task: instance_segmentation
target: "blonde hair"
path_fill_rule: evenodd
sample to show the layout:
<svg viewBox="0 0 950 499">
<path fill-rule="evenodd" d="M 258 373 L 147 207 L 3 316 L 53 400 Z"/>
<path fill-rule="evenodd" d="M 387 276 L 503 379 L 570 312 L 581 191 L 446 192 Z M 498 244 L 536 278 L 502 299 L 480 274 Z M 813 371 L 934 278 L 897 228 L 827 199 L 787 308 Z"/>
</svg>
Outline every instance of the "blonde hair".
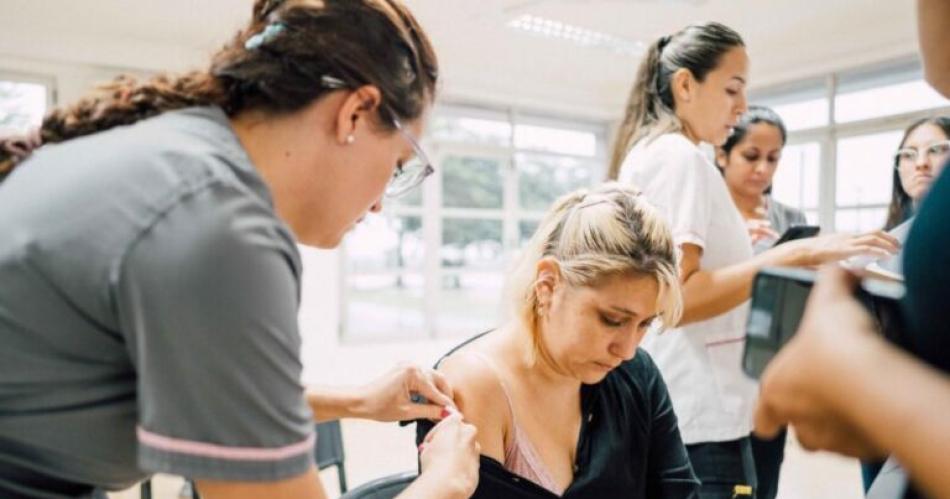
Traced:
<svg viewBox="0 0 950 499">
<path fill-rule="evenodd" d="M 610 181 L 593 189 L 582 189 L 561 197 L 548 212 L 522 254 L 511 275 L 507 289 L 509 302 L 514 304 L 512 312 L 531 332 L 536 352 L 543 357 L 548 356 L 541 344 L 538 324 L 537 263 L 544 258 L 553 258 L 559 265 L 561 278 L 570 286 L 594 286 L 609 276 L 626 274 L 652 276 L 658 283 L 659 318 L 664 328 L 674 327 L 679 321 L 683 308 L 674 246 L 670 230 L 657 212 L 635 188 Z"/>
</svg>

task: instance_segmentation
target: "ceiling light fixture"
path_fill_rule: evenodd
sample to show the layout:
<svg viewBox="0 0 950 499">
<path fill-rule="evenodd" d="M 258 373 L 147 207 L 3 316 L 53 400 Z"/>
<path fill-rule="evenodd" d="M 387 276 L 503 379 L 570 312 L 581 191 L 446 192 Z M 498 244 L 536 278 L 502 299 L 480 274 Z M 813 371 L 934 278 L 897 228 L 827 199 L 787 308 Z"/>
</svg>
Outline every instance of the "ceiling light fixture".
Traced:
<svg viewBox="0 0 950 499">
<path fill-rule="evenodd" d="M 624 56 L 639 56 L 643 54 L 645 47 L 644 43 L 626 40 L 612 35 L 536 16 L 526 14 L 510 21 L 507 25 L 510 28 L 523 31 L 532 35 L 568 41 L 580 46 L 607 49 Z"/>
</svg>

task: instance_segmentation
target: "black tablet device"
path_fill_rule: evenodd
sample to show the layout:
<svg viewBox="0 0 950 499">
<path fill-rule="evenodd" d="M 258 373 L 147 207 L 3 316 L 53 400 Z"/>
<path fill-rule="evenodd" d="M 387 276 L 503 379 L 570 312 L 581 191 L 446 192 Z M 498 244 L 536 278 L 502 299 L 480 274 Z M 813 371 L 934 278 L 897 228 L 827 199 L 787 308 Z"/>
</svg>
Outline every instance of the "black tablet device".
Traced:
<svg viewBox="0 0 950 499">
<path fill-rule="evenodd" d="M 742 361 L 744 371 L 753 378 L 759 378 L 767 365 L 780 349 L 797 331 L 816 275 L 815 271 L 787 268 L 765 268 L 757 274 L 754 281 L 751 304 L 746 329 L 746 343 Z M 875 319 L 879 331 L 891 342 L 906 349 L 907 343 L 904 339 L 904 322 L 899 302 L 905 293 L 903 283 L 871 279 L 864 279 L 854 294 Z"/>
</svg>

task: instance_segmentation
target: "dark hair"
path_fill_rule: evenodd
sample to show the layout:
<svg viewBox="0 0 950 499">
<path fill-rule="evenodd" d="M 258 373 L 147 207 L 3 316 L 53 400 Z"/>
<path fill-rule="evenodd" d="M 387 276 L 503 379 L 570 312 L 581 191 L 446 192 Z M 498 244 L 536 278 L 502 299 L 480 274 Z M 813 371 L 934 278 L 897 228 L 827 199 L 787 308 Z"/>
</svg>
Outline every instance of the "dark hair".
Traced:
<svg viewBox="0 0 950 499">
<path fill-rule="evenodd" d="M 213 105 L 221 107 L 230 116 L 251 109 L 280 113 L 297 111 L 334 89 L 373 85 L 379 88 L 382 96 L 380 123 L 387 129 L 393 129 L 393 118 L 408 120 L 416 119 L 434 97 L 438 73 L 435 53 L 420 25 L 400 0 L 255 0 L 251 22 L 214 55 L 209 68 L 178 76 L 160 75 L 144 82 L 122 75 L 72 106 L 54 110 L 45 117 L 39 132 L 43 143 L 58 142 L 128 124 L 172 110 L 193 106 Z M 0 147 L 0 180 L 13 168 L 15 159 Z"/>
<path fill-rule="evenodd" d="M 787 130 L 781 117 L 772 109 L 764 106 L 757 106 L 753 105 L 748 108 L 747 112 L 743 114 L 738 123 L 733 129 L 733 131 L 722 146 L 720 146 L 724 154 L 728 157 L 735 146 L 742 142 L 752 127 L 753 125 L 762 123 L 773 126 L 779 130 L 783 148 L 787 141 Z M 763 194 L 771 194 L 772 186 L 770 184 Z M 716 164 L 720 171 L 724 174 L 724 165 Z"/>
<path fill-rule="evenodd" d="M 910 218 L 914 213 L 913 201 L 903 187 L 898 168 L 898 160 L 895 156 L 894 161 L 891 201 L 889 205 L 884 230 L 890 230 Z M 903 148 L 910 134 L 920 127 L 928 124 L 940 128 L 946 137 L 950 140 L 950 117 L 943 116 L 917 120 L 906 129 L 897 149 Z"/>
<path fill-rule="evenodd" d="M 742 115 L 738 123 L 733 129 L 732 133 L 721 147 L 724 152 L 728 155 L 736 145 L 740 143 L 746 136 L 753 125 L 762 123 L 774 126 L 779 130 L 783 147 L 787 140 L 787 130 L 783 121 L 779 115 L 772 109 L 764 106 L 759 106 L 753 105 L 748 108 L 747 112 Z"/>
<path fill-rule="evenodd" d="M 679 130 L 682 126 L 674 113 L 675 105 L 671 88 L 671 77 L 678 69 L 686 69 L 699 81 L 703 81 L 710 72 L 717 68 L 723 55 L 733 48 L 744 45 L 741 36 L 731 28 L 715 22 L 687 26 L 672 36 L 663 36 L 651 45 L 640 65 L 626 107 L 624 120 L 616 136 L 608 172 L 608 179 L 616 179 L 621 165 L 629 151 L 637 141 L 649 135 L 655 136 L 666 132 Z"/>
</svg>

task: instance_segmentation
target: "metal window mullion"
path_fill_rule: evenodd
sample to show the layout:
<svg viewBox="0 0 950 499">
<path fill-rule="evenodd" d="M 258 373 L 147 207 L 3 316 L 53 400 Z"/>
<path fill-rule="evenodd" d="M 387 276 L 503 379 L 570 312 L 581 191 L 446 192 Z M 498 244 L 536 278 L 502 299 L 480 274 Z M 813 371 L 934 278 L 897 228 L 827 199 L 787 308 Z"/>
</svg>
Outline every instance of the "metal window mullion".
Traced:
<svg viewBox="0 0 950 499">
<path fill-rule="evenodd" d="M 835 97 L 837 90 L 837 76 L 833 74 L 828 76 L 826 83 L 827 98 L 829 102 L 828 111 L 828 117 L 829 129 L 821 147 L 820 161 L 821 169 L 819 177 L 819 219 L 821 227 L 828 227 L 831 231 L 835 230 L 836 179 L 837 163 L 837 150 L 835 114 Z"/>
<path fill-rule="evenodd" d="M 423 200 L 424 211 L 423 218 L 423 232 L 425 251 L 423 307 L 424 321 L 427 335 L 431 340 L 437 337 L 437 320 L 441 291 L 441 268 L 442 218 L 441 214 L 442 200 L 442 184 L 444 178 L 442 168 L 437 168 L 432 181 L 427 183 L 427 190 Z M 436 147 L 435 151 L 439 165 L 444 157 L 440 148 Z"/>
</svg>

